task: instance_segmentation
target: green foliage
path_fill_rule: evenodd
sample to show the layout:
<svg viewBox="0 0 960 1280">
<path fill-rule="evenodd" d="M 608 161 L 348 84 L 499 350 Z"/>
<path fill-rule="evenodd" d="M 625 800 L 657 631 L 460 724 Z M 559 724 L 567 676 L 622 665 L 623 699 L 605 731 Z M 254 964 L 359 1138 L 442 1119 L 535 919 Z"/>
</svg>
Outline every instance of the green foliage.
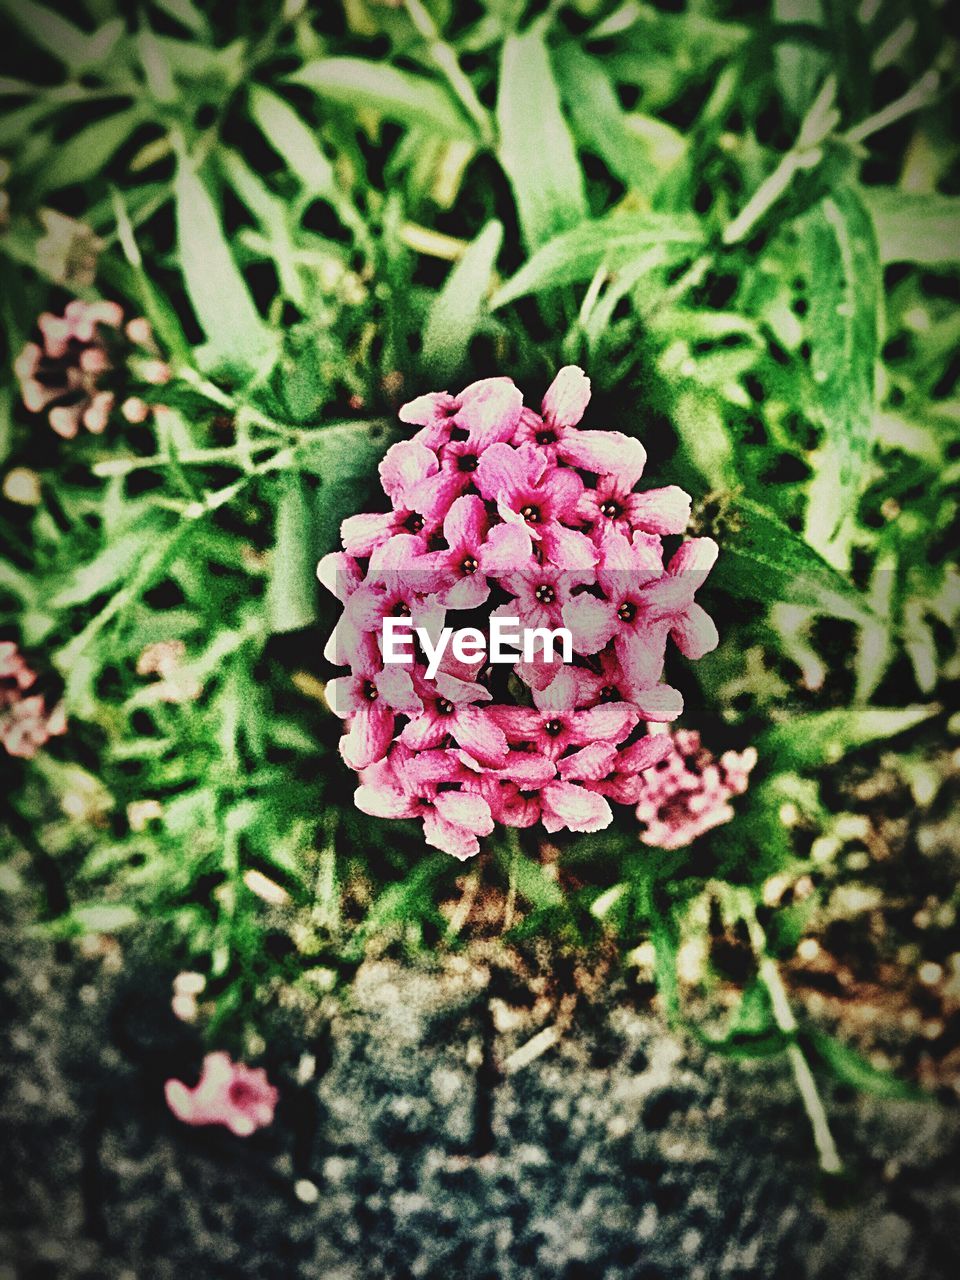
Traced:
<svg viewBox="0 0 960 1280">
<path fill-rule="evenodd" d="M 70 8 L 8 0 L 0 152 L 8 162 L 9 225 L 0 229 L 0 304 L 6 373 L 0 415 L 4 475 L 23 468 L 39 476 L 39 504 L 1 499 L 3 628 L 64 681 L 71 732 L 14 779 L 10 848 L 46 829 L 71 899 L 60 926 L 65 936 L 163 920 L 176 955 L 209 973 L 221 1020 L 251 1021 L 274 976 L 296 985 L 320 965 L 338 971 L 386 936 L 419 946 L 445 938 L 462 868 L 426 852 L 411 827 L 367 820 L 351 806 L 352 780 L 335 755 L 340 724 L 322 706 L 323 640 L 336 613 L 313 578 L 317 557 L 336 546 L 340 520 L 368 506 L 401 400 L 489 373 L 509 373 L 535 393 L 565 360 L 585 363 L 595 386 L 592 426 L 615 426 L 645 440 L 652 483 L 684 482 L 701 497 L 695 527 L 722 544 L 710 598 L 725 644 L 689 678 L 688 719 L 711 745 L 759 746 L 758 778 L 732 824 L 677 855 L 639 849 L 629 811 L 608 833 L 571 840 L 549 870 L 528 838 L 484 860 L 481 873 L 517 914 L 513 932 L 547 932 L 574 946 L 614 932 L 627 950 L 650 938 L 666 1007 L 679 1016 L 678 948 L 702 920 L 703 877 L 758 893 L 764 876 L 804 862 L 780 816 L 791 805 L 812 829 L 826 819 L 815 780 L 845 755 L 936 723 L 959 671 L 960 580 L 947 552 L 957 513 L 958 180 L 954 82 L 927 63 L 944 39 L 941 6 L 926 1 L 898 44 L 893 0 L 852 11 L 839 41 L 832 6 L 780 0 L 767 10 L 716 3 L 552 5 L 533 17 L 524 5 L 349 4 L 328 23 L 322 7 L 253 2 L 211 10 L 187 0 L 158 0 L 133 14 L 111 1 Z M 159 409 L 136 427 L 115 415 L 105 434 L 63 442 L 21 408 L 10 369 L 42 309 L 60 309 L 68 294 L 113 298 L 150 320 L 172 380 L 159 386 L 133 358 L 118 396 L 137 395 Z M 773 1025 L 769 991 L 753 980 L 718 1045 L 757 1052 L 793 1042 Z M 79 218 L 102 242 L 95 281 L 51 246 L 41 218 L 51 209 Z M 146 647 L 163 642 L 180 654 L 172 687 L 137 668 Z M 97 773 L 100 809 L 63 808 L 78 762 Z M 817 1052 L 844 1078 L 867 1084 L 862 1063 L 820 1041 Z M 275 883 L 264 899 L 251 870 Z"/>
</svg>

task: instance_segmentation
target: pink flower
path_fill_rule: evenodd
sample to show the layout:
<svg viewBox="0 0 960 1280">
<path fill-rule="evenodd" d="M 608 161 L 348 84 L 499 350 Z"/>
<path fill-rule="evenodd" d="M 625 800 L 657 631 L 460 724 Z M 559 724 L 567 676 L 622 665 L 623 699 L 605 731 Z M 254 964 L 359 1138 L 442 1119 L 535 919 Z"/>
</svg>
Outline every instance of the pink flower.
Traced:
<svg viewBox="0 0 960 1280">
<path fill-rule="evenodd" d="M 646 451 L 639 441 L 616 431 L 583 431 L 574 429 L 581 419 L 590 400 L 590 380 L 577 366 L 565 366 L 557 375 L 544 397 L 539 415 L 525 409 L 514 436 L 515 444 L 534 443 L 552 461 L 561 461 L 582 471 L 614 479 L 629 490 L 639 481 L 646 463 Z"/>
<path fill-rule="evenodd" d="M 491 707 L 491 713 L 511 743 L 526 743 L 536 751 L 556 761 L 570 746 L 581 746 L 594 742 L 617 743 L 625 739 L 638 720 L 638 714 L 631 704 L 623 702 L 603 705 L 581 710 L 577 709 L 578 680 L 573 669 L 565 666 L 546 689 L 533 689 L 534 708 L 505 706 Z"/>
<path fill-rule="evenodd" d="M 747 788 L 749 775 L 757 761 L 757 752 L 752 746 L 740 753 L 728 750 L 718 760 L 701 745 L 699 733 L 689 730 L 679 730 L 671 735 L 662 735 L 669 744 L 663 757 L 643 774 L 636 811 L 637 817 L 644 826 L 640 839 L 647 845 L 668 849 L 683 848 L 705 832 L 732 819 L 734 813 L 729 801 L 732 796 L 742 794 Z"/>
<path fill-rule="evenodd" d="M 324 558 L 317 575 L 345 606 L 324 655 L 350 672 L 328 684 L 328 701 L 347 723 L 340 754 L 361 775 L 355 803 L 372 816 L 420 819 L 427 842 L 460 858 L 473 856 L 496 825 L 596 832 L 612 821 L 610 802 L 637 804 L 644 774 L 669 749 L 659 737 L 643 736 L 642 723 L 670 722 L 683 710 L 679 692 L 660 682 L 669 637 L 687 657 L 700 656 L 717 641 L 713 625 L 693 599 L 717 552 L 708 538 L 686 542 L 665 567 L 662 538 L 682 532 L 689 514 L 689 497 L 676 487 L 638 490 L 647 455 L 640 442 L 618 432 L 580 430 L 591 387 L 582 371 L 570 365 L 559 372 L 537 412 L 523 407 L 520 393 L 509 378 L 482 379 L 458 394 L 429 393 L 401 407 L 400 419 L 420 427 L 413 438 L 391 447 L 379 472 L 389 511 L 353 515 L 342 523 L 343 551 Z M 526 632 L 571 629 L 574 651 L 517 657 L 508 676 L 478 650 L 465 662 L 435 648 L 449 611 L 453 626 L 470 626 L 478 643 L 490 631 L 491 619 L 516 618 Z M 384 666 L 386 621 L 401 617 L 423 631 L 404 648 L 410 662 Z"/>
<path fill-rule="evenodd" d="M 452 751 L 437 750 L 414 753 L 401 744 L 394 747 L 388 759 L 362 772 L 360 786 L 355 793 L 356 807 L 373 816 L 387 818 L 421 818 L 424 824 L 424 835 L 427 843 L 462 860 L 479 853 L 479 836 L 491 834 L 494 825 L 489 805 L 483 797 L 468 790 L 444 789 L 467 778 L 466 768 Z"/>
<path fill-rule="evenodd" d="M 445 571 L 449 584 L 442 592 L 439 600 L 449 609 L 469 609 L 484 604 L 490 593 L 488 577 L 497 577 L 527 564 L 531 556 L 531 544 L 527 533 L 511 525 L 501 524 L 491 530 L 489 517 L 482 499 L 474 494 L 455 498 L 443 522 L 443 537 L 448 547 L 428 556 L 426 562 Z"/>
<path fill-rule="evenodd" d="M 648 689 L 660 679 L 668 634 L 687 657 L 699 658 L 715 647 L 718 641 L 715 625 L 693 598 L 716 559 L 717 547 L 711 538 L 692 539 L 681 547 L 663 571 L 658 537 L 637 532 L 630 540 L 613 527 L 603 532 L 597 578 L 603 596 L 581 594 L 564 607 L 563 616 L 580 653 L 598 653 L 612 640 L 616 656 L 632 688 Z"/>
<path fill-rule="evenodd" d="M 61 703 L 48 711 L 45 697 L 40 694 L 23 695 L 33 687 L 37 678 L 20 653 L 16 644 L 10 641 L 1 641 L 0 646 L 0 742 L 10 756 L 32 759 L 51 737 L 65 734 L 67 725 L 65 713 Z"/>
<path fill-rule="evenodd" d="M 500 518 L 525 530 L 547 559 L 566 569 L 591 568 L 597 561 L 597 550 L 585 535 L 568 527 L 563 523 L 575 510 L 583 489 L 583 481 L 574 470 L 554 466 L 543 452 L 532 445 L 524 444 L 518 449 L 505 443 L 496 443 L 482 455 L 476 473 L 476 484 L 483 498 L 496 503 Z"/>
<path fill-rule="evenodd" d="M 352 675 L 327 682 L 325 693 L 328 703 L 336 715 L 350 722 L 349 732 L 341 739 L 340 752 L 347 764 L 355 770 L 360 770 L 384 758 L 394 737 L 397 713 L 416 715 L 421 711 L 421 701 L 415 691 L 409 671 L 399 666 L 383 667 L 374 645 L 368 645 Z"/>
<path fill-rule="evenodd" d="M 399 735 L 399 742 L 417 751 L 438 747 L 450 736 L 468 753 L 480 763 L 496 766 L 504 762 L 508 749 L 507 739 L 493 715 L 482 705 L 491 701 L 492 695 L 488 689 L 472 680 L 460 678 L 442 669 L 431 682 L 419 675 L 416 680 L 422 710 L 413 716 Z"/>
<path fill-rule="evenodd" d="M 510 378 L 497 377 L 480 380 L 471 384 L 456 397 L 443 392 L 424 395 L 402 406 L 398 415 L 402 422 L 421 425 L 422 429 L 414 439 L 432 449 L 439 449 L 457 436 L 469 439 L 478 454 L 493 442 L 510 439 L 522 408 L 522 396 Z"/>
<path fill-rule="evenodd" d="M 691 498 L 677 485 L 635 493 L 631 484 L 614 475 L 599 476 L 595 488 L 585 490 L 580 499 L 577 514 L 580 520 L 602 536 L 603 530 L 611 526 L 627 536 L 637 531 L 659 535 L 681 534 L 690 520 Z"/>
<path fill-rule="evenodd" d="M 157 386 L 169 380 L 170 370 L 164 361 L 154 358 L 158 354 L 148 322 L 142 318 L 131 321 L 122 335 L 123 309 L 115 302 L 73 300 L 67 304 L 62 317 L 45 311 L 38 319 L 39 341 L 27 343 L 13 365 L 24 405 L 30 413 L 46 412 L 51 428 L 64 438 L 75 438 L 82 427 L 93 434 L 103 433 L 116 403 L 116 390 L 104 385 L 115 370 L 115 356 L 120 352 L 142 382 Z M 130 422 L 143 422 L 145 402 L 132 396 L 124 402 L 124 415 Z M 132 353 L 130 343 L 144 350 Z"/>
<path fill-rule="evenodd" d="M 164 1086 L 167 1104 L 177 1118 L 187 1125 L 223 1125 L 237 1136 L 244 1137 L 272 1123 L 279 1093 L 270 1083 L 264 1070 L 235 1063 L 226 1052 L 215 1052 L 205 1055 L 200 1081 L 191 1089 L 177 1079 L 168 1079 Z"/>
</svg>

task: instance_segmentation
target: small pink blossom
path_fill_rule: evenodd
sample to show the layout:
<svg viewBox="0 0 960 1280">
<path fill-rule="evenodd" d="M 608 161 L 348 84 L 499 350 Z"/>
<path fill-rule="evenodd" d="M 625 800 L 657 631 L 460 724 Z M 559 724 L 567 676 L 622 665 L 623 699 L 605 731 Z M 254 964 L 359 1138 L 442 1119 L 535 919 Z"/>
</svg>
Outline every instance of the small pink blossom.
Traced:
<svg viewBox="0 0 960 1280">
<path fill-rule="evenodd" d="M 65 734 L 67 726 L 65 712 L 61 703 L 49 710 L 42 694 L 30 693 L 37 679 L 36 674 L 27 664 L 13 641 L 1 641 L 0 646 L 0 742 L 10 756 L 32 759 L 51 737 Z"/>
<path fill-rule="evenodd" d="M 168 1079 L 165 1084 L 165 1096 L 169 1108 L 178 1119 L 189 1125 L 223 1125 L 238 1137 L 245 1137 L 272 1123 L 279 1095 L 262 1068 L 253 1068 L 234 1062 L 226 1052 L 216 1052 L 205 1055 L 201 1076 L 196 1086 L 190 1088 L 177 1079 Z"/>
<path fill-rule="evenodd" d="M 148 700 L 178 704 L 195 700 L 201 694 L 202 686 L 185 665 L 186 647 L 181 639 L 154 642 L 145 646 L 138 658 L 136 669 L 138 675 L 155 675 L 160 678 L 149 687 Z"/>
<path fill-rule="evenodd" d="M 746 790 L 750 773 L 757 762 L 757 751 L 752 745 L 742 752 L 727 751 L 718 760 L 701 743 L 699 734 L 691 730 L 679 730 L 671 735 L 662 734 L 669 746 L 662 758 L 644 773 L 639 791 L 636 813 L 644 828 L 640 837 L 642 842 L 651 846 L 669 849 L 683 848 L 705 832 L 732 819 L 735 814 L 728 800 Z"/>
<path fill-rule="evenodd" d="M 117 366 L 127 366 L 127 373 L 149 385 L 162 385 L 172 376 L 168 365 L 161 360 L 148 323 L 143 317 L 129 322 L 123 331 L 123 308 L 111 301 L 88 302 L 76 299 L 67 304 L 62 315 L 45 312 L 37 318 L 38 340 L 27 343 L 13 365 L 20 387 L 23 404 L 30 413 L 45 413 L 52 430 L 65 439 L 75 438 L 82 428 L 93 434 L 102 434 L 117 403 Z M 143 422 L 150 407 L 140 397 L 131 396 L 123 401 L 122 414 L 131 423 Z"/>
</svg>

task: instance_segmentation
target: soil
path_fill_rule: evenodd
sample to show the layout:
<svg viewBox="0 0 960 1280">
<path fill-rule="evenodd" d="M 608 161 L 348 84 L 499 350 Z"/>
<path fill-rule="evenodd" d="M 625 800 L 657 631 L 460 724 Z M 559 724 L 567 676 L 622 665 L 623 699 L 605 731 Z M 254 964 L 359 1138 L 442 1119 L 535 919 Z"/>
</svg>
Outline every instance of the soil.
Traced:
<svg viewBox="0 0 960 1280">
<path fill-rule="evenodd" d="M 882 1099 L 820 1081 L 846 1171 L 838 1180 L 820 1177 L 809 1129 L 783 1058 L 724 1060 L 668 1030 L 646 996 L 615 975 L 558 1008 L 538 1000 L 535 975 L 524 996 L 493 945 L 417 967 L 381 957 L 361 964 L 346 1000 L 322 999 L 304 1037 L 271 1044 L 265 1061 L 283 1096 L 274 1125 L 249 1139 L 177 1123 L 162 1101 L 164 1078 L 196 1079 L 203 1050 L 198 1034 L 169 1013 L 171 975 L 150 969 L 148 946 L 127 943 L 122 966 L 109 946 L 93 956 L 70 944 L 25 937 L 14 920 L 5 931 L 0 1007 L 7 1026 L 1 1049 L 0 1280 L 226 1280 L 406 1278 L 653 1280 L 767 1277 L 932 1280 L 960 1275 L 959 1113 L 955 1107 Z"/>
</svg>

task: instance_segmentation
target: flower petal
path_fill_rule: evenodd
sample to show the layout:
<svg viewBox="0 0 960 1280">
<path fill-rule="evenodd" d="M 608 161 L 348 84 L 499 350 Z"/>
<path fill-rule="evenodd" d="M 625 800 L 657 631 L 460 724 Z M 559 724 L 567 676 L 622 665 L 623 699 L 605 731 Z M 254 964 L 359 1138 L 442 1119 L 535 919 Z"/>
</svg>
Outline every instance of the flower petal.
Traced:
<svg viewBox="0 0 960 1280">
<path fill-rule="evenodd" d="M 541 412 L 545 420 L 552 425 L 562 428 L 575 426 L 582 418 L 591 396 L 591 382 L 582 369 L 574 365 L 567 365 L 560 369 L 544 396 L 541 407 Z"/>
<path fill-rule="evenodd" d="M 591 832 L 606 828 L 612 820 L 613 815 L 609 805 L 603 796 L 570 782 L 556 781 L 546 785 L 540 794 L 544 805 L 543 824 L 548 833 L 564 829 L 581 832 Z"/>
<path fill-rule="evenodd" d="M 558 450 L 560 457 L 571 465 L 592 473 L 613 475 L 624 488 L 629 489 L 640 479 L 646 464 L 646 451 L 640 441 L 616 431 L 579 431 L 570 433 L 563 438 Z"/>
</svg>

